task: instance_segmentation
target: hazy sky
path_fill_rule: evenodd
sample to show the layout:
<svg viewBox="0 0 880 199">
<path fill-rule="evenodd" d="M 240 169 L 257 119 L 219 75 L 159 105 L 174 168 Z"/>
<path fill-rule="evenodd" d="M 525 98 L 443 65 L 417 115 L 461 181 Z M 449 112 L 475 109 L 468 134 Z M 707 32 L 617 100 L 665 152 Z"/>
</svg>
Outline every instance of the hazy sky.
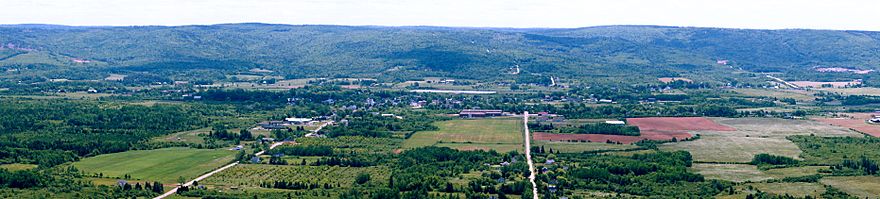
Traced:
<svg viewBox="0 0 880 199">
<path fill-rule="evenodd" d="M 0 24 L 36 23 L 74 25 L 179 25 L 254 22 L 288 24 L 384 25 L 391 26 L 417 25 L 487 27 L 579 27 L 603 25 L 659 25 L 775 29 L 790 28 L 880 30 L 880 0 L 830 0 L 826 1 L 802 0 L 610 0 L 603 1 L 523 0 L 0 0 Z"/>
</svg>

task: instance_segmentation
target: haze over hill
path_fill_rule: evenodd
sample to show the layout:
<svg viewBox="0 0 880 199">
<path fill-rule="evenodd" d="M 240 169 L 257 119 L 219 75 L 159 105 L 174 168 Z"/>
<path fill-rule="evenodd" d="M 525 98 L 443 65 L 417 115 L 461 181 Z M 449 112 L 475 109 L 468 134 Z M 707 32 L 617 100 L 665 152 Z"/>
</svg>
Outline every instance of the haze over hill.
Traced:
<svg viewBox="0 0 880 199">
<path fill-rule="evenodd" d="M 45 69 L 57 68 L 66 69 L 87 65 L 86 70 L 121 73 L 153 72 L 169 76 L 190 72 L 234 73 L 257 68 L 268 69 L 279 75 L 299 77 L 324 77 L 337 76 L 403 78 L 422 76 L 446 76 L 462 78 L 509 78 L 497 75 L 517 66 L 525 72 L 521 75 L 549 75 L 567 77 L 647 77 L 672 76 L 695 72 L 714 73 L 729 73 L 736 68 L 754 72 L 775 72 L 802 73 L 818 66 L 841 67 L 857 69 L 880 69 L 880 32 L 820 30 L 764 30 L 647 26 L 607 26 L 565 29 L 463 28 L 302 25 L 283 25 L 251 23 L 187 26 L 85 27 L 46 25 L 0 25 L 0 66 L 9 68 L 35 64 Z M 730 60 L 727 66 L 716 64 L 717 60 Z"/>
</svg>

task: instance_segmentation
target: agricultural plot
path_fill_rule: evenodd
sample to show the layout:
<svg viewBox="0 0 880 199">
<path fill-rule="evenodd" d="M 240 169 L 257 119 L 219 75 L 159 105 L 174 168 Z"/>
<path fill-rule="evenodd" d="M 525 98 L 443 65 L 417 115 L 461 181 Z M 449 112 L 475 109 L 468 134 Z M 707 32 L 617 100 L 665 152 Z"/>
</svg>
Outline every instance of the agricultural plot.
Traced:
<svg viewBox="0 0 880 199">
<path fill-rule="evenodd" d="M 189 131 L 184 131 L 175 133 L 162 137 L 157 137 L 152 140 L 158 142 L 180 142 L 185 143 L 204 144 L 205 142 L 204 136 L 207 136 L 210 132 L 212 128 L 208 127 Z"/>
<path fill-rule="evenodd" d="M 832 118 L 813 118 L 814 120 L 833 125 L 852 129 L 875 137 L 880 137 L 880 125 L 870 124 L 865 122 L 872 117 L 870 113 L 843 113 L 839 115 L 844 115 L 844 117 Z"/>
<path fill-rule="evenodd" d="M 797 167 L 763 170 L 759 170 L 757 166 L 745 164 L 717 164 L 695 163 L 691 168 L 691 170 L 704 176 L 709 179 L 717 179 L 735 182 L 747 182 L 745 181 L 757 182 L 772 179 L 781 179 L 787 177 L 796 177 L 817 174 L 819 169 L 827 169 L 827 166 L 813 166 Z"/>
<path fill-rule="evenodd" d="M 713 118 L 717 123 L 737 129 L 733 131 L 699 131 L 691 132 L 700 134 L 701 138 L 693 141 L 669 143 L 659 146 L 663 150 L 682 150 L 689 151 L 694 157 L 694 161 L 713 162 L 749 162 L 755 154 L 764 153 L 779 155 L 795 158 L 799 158 L 801 151 L 798 146 L 786 138 L 786 136 L 795 135 L 842 136 L 861 136 L 847 129 L 828 125 L 819 122 L 806 120 L 790 120 L 771 118 Z"/>
<path fill-rule="evenodd" d="M 227 150 L 193 149 L 186 148 L 163 148 L 165 149 L 147 150 L 140 150 L 101 155 L 84 159 L 80 161 L 73 163 L 73 166 L 88 174 L 101 174 L 105 177 L 114 178 L 118 178 L 127 174 L 136 180 L 140 179 L 142 180 L 159 181 L 165 184 L 173 184 L 181 176 L 187 179 L 192 179 L 199 175 L 224 165 L 234 160 L 235 152 Z"/>
<path fill-rule="evenodd" d="M 523 142 L 523 132 L 521 120 L 513 118 L 497 118 L 495 119 L 461 119 L 436 122 L 435 124 L 440 129 L 436 131 L 430 131 L 418 132 L 413 135 L 402 143 L 402 148 L 407 149 L 428 146 L 446 146 L 464 150 L 495 150 L 500 152 L 504 152 L 519 149 Z"/>
<path fill-rule="evenodd" d="M 875 198 L 880 196 L 880 177 L 876 176 L 828 176 L 830 177 L 825 177 L 820 180 L 820 183 L 832 186 L 858 198 Z"/>
<path fill-rule="evenodd" d="M 818 90 L 825 91 L 843 94 L 844 95 L 867 95 L 880 96 L 880 88 L 870 87 L 861 87 L 859 88 L 820 88 L 815 90 Z"/>
<path fill-rule="evenodd" d="M 707 162 L 749 162 L 757 154 L 765 153 L 769 154 L 786 156 L 788 157 L 797 158 L 801 151 L 795 144 L 783 138 L 738 137 L 726 136 L 708 136 L 708 135 L 692 141 L 663 144 L 660 149 L 670 151 L 683 150 L 688 151 L 693 155 L 695 160 Z"/>
<path fill-rule="evenodd" d="M 796 197 L 804 197 L 809 196 L 816 197 L 820 195 L 826 191 L 825 187 L 821 184 L 817 183 L 809 183 L 797 182 L 795 183 L 755 183 L 747 184 L 758 190 L 772 194 L 781 195 L 788 195 Z"/>
<path fill-rule="evenodd" d="M 534 139 L 538 140 L 555 141 L 567 141 L 571 140 L 597 142 L 618 142 L 624 144 L 628 144 L 643 140 L 671 140 L 675 139 L 680 140 L 689 138 L 693 136 L 690 132 L 695 131 L 731 131 L 736 130 L 728 126 L 724 126 L 706 118 L 698 117 L 652 117 L 648 118 L 631 118 L 626 120 L 630 125 L 639 126 L 641 136 L 603 135 L 605 134 L 561 134 L 539 133 L 534 133 Z"/>
<path fill-rule="evenodd" d="M 336 188 L 350 188 L 359 174 L 368 173 L 371 177 L 368 183 L 380 186 L 387 186 L 388 181 L 390 174 L 390 168 L 380 166 L 372 167 L 351 167 L 329 166 L 286 166 L 259 164 L 240 164 L 215 175 L 200 183 L 208 186 L 221 188 L 244 187 L 255 188 L 260 187 L 261 183 L 279 181 L 306 183 L 328 184 Z"/>
</svg>

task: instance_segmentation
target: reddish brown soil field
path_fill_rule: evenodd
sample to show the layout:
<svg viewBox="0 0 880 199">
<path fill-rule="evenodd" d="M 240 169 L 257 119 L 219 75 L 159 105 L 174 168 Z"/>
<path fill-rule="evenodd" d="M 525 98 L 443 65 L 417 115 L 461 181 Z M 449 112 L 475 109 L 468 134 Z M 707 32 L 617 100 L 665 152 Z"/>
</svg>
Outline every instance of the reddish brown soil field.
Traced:
<svg viewBox="0 0 880 199">
<path fill-rule="evenodd" d="M 736 129 L 731 127 L 722 125 L 708 119 L 700 117 L 653 117 L 651 118 L 633 118 L 627 119 L 630 125 L 638 126 L 641 132 L 641 136 L 627 136 L 613 135 L 591 134 L 558 134 L 542 133 L 536 132 L 532 137 L 537 140 L 561 141 L 574 140 L 588 140 L 592 142 L 605 142 L 609 141 L 627 144 L 646 139 L 653 140 L 671 140 L 673 137 L 679 140 L 693 137 L 687 132 L 700 130 L 723 131 L 735 131 Z"/>
<path fill-rule="evenodd" d="M 871 114 L 863 113 L 852 113 L 850 114 L 844 114 L 849 117 L 833 118 L 814 118 L 814 120 L 833 125 L 852 129 L 875 137 L 880 137 L 880 125 L 870 124 L 865 121 L 871 118 Z"/>
</svg>

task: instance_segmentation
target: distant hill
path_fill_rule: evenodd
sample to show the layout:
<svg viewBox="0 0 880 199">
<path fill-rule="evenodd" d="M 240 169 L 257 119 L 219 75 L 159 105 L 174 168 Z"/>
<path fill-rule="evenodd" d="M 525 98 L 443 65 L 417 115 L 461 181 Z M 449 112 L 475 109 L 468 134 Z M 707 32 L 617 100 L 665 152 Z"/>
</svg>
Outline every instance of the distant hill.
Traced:
<svg viewBox="0 0 880 199">
<path fill-rule="evenodd" d="M 370 76 L 394 77 L 443 76 L 479 79 L 509 78 L 504 72 L 517 65 L 524 71 L 519 75 L 548 75 L 585 78 L 611 78 L 629 76 L 644 78 L 678 75 L 697 72 L 724 73 L 729 67 L 716 64 L 716 60 L 729 60 L 729 65 L 753 72 L 773 72 L 802 73 L 818 66 L 842 67 L 880 70 L 880 32 L 815 30 L 757 30 L 648 26 L 608 26 L 567 29 L 540 29 L 348 26 L 255 24 L 251 23 L 196 26 L 82 27 L 47 25 L 0 25 L 0 66 L 39 64 L 44 67 L 68 67 L 91 63 L 93 67 L 118 73 L 137 72 L 152 72 L 173 75 L 189 71 L 212 71 L 222 73 L 242 72 L 254 68 L 269 69 L 280 75 L 295 77 Z M 24 60 L 18 56 L 30 56 Z"/>
</svg>

